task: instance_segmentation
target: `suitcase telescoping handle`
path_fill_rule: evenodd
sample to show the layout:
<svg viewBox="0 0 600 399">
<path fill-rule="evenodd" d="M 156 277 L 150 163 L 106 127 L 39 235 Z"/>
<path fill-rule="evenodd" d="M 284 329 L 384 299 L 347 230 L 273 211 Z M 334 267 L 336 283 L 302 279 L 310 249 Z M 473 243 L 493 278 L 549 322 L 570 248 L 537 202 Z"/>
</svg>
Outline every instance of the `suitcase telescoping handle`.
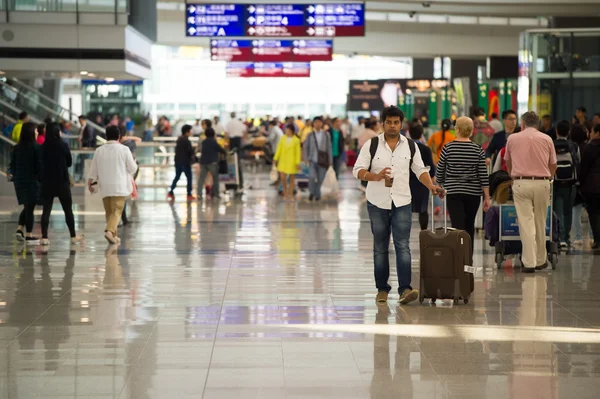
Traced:
<svg viewBox="0 0 600 399">
<path fill-rule="evenodd" d="M 444 228 L 444 232 L 448 233 L 446 232 L 448 231 L 447 216 L 447 197 L 445 194 L 443 200 L 442 198 L 443 206 L 443 212 Z M 431 212 L 432 228 L 432 232 L 435 232 L 435 219 L 434 215 L 435 209 L 434 200 L 435 196 L 432 193 L 431 200 Z"/>
</svg>

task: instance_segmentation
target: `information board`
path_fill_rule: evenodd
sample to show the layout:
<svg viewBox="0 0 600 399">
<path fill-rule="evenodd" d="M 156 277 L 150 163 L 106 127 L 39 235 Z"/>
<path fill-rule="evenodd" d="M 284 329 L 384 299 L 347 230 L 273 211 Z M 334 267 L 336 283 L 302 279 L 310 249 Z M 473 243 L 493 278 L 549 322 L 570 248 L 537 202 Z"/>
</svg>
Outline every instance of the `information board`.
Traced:
<svg viewBox="0 0 600 399">
<path fill-rule="evenodd" d="M 221 39 L 211 39 L 211 59 L 216 61 L 239 62 L 300 62 L 323 61 L 331 61 L 333 53 L 333 40 L 275 40 L 265 39 L 243 40 Z"/>
<path fill-rule="evenodd" d="M 198 36 L 249 37 L 300 37 L 307 36 L 318 37 L 365 36 L 365 3 L 342 3 L 338 4 L 186 4 L 186 36 L 194 37 Z"/>
<path fill-rule="evenodd" d="M 255 63 L 251 62 L 232 62 L 227 64 L 226 71 L 227 77 L 310 77 L 310 63 L 292 63 L 270 62 L 259 62 Z"/>
</svg>

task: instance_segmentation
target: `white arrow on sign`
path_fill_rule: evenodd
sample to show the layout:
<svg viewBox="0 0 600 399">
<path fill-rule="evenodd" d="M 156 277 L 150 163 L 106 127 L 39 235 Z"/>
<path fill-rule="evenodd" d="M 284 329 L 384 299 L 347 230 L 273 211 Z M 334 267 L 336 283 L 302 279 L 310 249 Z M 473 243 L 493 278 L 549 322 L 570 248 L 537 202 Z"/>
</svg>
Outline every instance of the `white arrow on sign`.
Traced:
<svg viewBox="0 0 600 399">
<path fill-rule="evenodd" d="M 253 17 L 251 15 L 248 19 L 248 21 L 250 24 L 254 24 L 256 21 L 257 20 Z"/>
<path fill-rule="evenodd" d="M 313 36 L 315 32 L 315 31 L 312 27 L 307 29 L 307 33 L 311 36 Z"/>
<path fill-rule="evenodd" d="M 251 27 L 251 28 L 248 29 L 248 33 L 251 35 L 255 35 L 253 34 L 257 31 L 255 29 Z"/>
<path fill-rule="evenodd" d="M 211 45 L 216 46 L 218 42 L 215 40 L 214 39 L 211 43 Z"/>
<path fill-rule="evenodd" d="M 258 45 L 258 41 L 254 40 L 252 43 L 253 46 L 257 46 Z"/>
<path fill-rule="evenodd" d="M 195 17 L 189 17 L 188 19 L 188 23 L 193 24 L 195 23 Z"/>
<path fill-rule="evenodd" d="M 315 20 L 315 17 L 314 19 L 311 15 L 307 20 L 309 24 L 314 24 Z"/>
<path fill-rule="evenodd" d="M 191 5 L 188 9 L 189 12 L 191 13 L 195 13 L 196 11 L 196 7 L 192 6 Z"/>
<path fill-rule="evenodd" d="M 237 41 L 233 41 L 232 43 L 232 47 L 238 47 L 238 45 Z"/>
<path fill-rule="evenodd" d="M 192 27 L 191 26 L 188 30 L 188 32 L 190 35 L 194 35 L 196 33 L 196 29 Z"/>
<path fill-rule="evenodd" d="M 309 13 L 314 13 L 315 9 L 312 5 L 307 8 L 307 9 Z"/>
<path fill-rule="evenodd" d="M 250 13 L 254 13 L 256 9 L 255 8 L 255 7 L 251 5 L 248 9 L 248 10 Z"/>
</svg>

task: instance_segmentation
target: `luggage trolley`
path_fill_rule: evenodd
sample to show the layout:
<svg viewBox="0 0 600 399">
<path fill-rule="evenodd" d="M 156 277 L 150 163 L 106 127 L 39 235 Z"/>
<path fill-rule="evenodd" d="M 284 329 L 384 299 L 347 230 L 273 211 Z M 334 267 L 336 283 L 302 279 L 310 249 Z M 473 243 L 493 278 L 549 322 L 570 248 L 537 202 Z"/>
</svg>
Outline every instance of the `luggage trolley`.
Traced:
<svg viewBox="0 0 600 399">
<path fill-rule="evenodd" d="M 234 195 L 238 196 L 242 194 L 241 192 L 239 172 L 238 154 L 237 151 L 232 151 L 227 153 L 226 162 L 221 159 L 219 166 L 219 180 L 224 186 L 226 191 L 233 191 Z"/>
<path fill-rule="evenodd" d="M 498 270 L 502 268 L 506 255 L 520 254 L 522 251 L 522 247 L 519 234 L 519 229 L 516 210 L 513 199 L 504 204 L 499 204 L 499 240 L 495 245 L 495 259 Z M 553 231 L 553 188 L 551 184 L 550 193 L 550 202 L 548 209 L 546 228 L 546 240 L 548 256 L 548 260 L 555 271 L 558 261 L 558 243 L 553 241 L 552 237 Z"/>
</svg>

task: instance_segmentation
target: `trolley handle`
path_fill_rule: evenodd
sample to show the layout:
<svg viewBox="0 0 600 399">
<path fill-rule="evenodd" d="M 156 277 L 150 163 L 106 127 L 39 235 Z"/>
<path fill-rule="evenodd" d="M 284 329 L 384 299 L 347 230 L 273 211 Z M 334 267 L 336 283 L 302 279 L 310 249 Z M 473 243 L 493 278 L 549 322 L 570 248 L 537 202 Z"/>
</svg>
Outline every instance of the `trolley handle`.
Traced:
<svg viewBox="0 0 600 399">
<path fill-rule="evenodd" d="M 442 199 L 443 205 L 443 211 L 444 227 L 444 231 L 446 234 L 448 230 L 447 217 L 447 196 L 445 192 L 444 195 Z M 435 232 L 435 226 L 434 203 L 434 199 L 435 197 L 432 193 L 431 198 L 431 210 L 432 228 L 432 232 Z"/>
</svg>

